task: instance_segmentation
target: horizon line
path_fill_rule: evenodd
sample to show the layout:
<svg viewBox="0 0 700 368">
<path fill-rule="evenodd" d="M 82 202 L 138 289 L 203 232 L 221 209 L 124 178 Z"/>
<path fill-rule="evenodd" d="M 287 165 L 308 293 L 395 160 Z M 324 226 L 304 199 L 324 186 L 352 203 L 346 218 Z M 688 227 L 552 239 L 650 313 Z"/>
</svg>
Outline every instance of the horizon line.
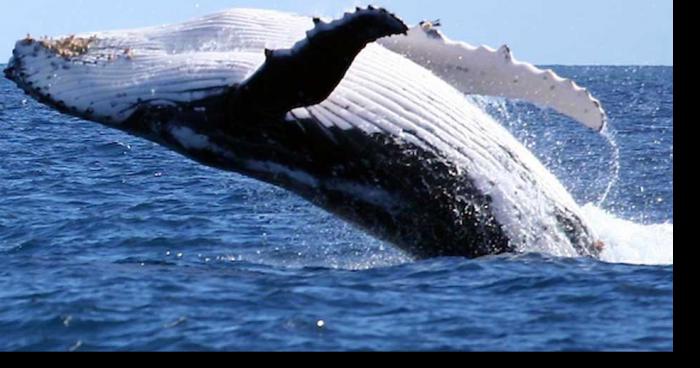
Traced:
<svg viewBox="0 0 700 368">
<path fill-rule="evenodd" d="M 574 64 L 552 63 L 531 63 L 538 67 L 556 67 L 560 66 L 567 67 L 673 67 L 673 64 L 602 64 Z M 8 62 L 0 62 L 0 66 L 6 66 Z M 13 57 L 11 56 L 5 60 L 9 60 Z"/>
</svg>

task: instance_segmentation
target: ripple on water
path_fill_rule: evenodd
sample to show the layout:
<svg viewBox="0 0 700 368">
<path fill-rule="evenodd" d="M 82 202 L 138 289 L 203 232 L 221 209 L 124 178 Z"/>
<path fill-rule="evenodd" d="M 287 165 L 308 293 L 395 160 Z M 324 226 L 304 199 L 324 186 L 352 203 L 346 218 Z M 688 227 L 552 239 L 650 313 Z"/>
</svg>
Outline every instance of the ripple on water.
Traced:
<svg viewBox="0 0 700 368">
<path fill-rule="evenodd" d="M 53 112 L 26 98 L 6 80 L 0 80 L 0 256 L 0 350 L 92 351 L 97 350 L 523 350 L 673 350 L 673 265 L 672 226 L 638 224 L 673 224 L 673 68 L 556 67 L 560 75 L 575 76 L 605 102 L 616 136 L 622 169 L 603 206 L 583 208 L 609 247 L 607 262 L 530 254 L 508 255 L 474 260 L 445 258 L 418 262 L 281 190 L 239 176 L 205 168 L 150 143 Z M 587 132 L 560 116 L 519 103 L 504 102 L 489 110 L 523 141 L 527 143 L 581 203 L 595 203 L 609 187 L 612 151 L 596 133 Z"/>
</svg>

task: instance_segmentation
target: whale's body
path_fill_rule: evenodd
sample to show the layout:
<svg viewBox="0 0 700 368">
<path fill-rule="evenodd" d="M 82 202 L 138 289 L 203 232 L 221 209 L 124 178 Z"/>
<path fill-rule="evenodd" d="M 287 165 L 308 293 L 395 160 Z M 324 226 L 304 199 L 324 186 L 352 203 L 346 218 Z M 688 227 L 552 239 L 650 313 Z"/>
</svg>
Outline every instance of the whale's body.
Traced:
<svg viewBox="0 0 700 368">
<path fill-rule="evenodd" d="M 18 43 L 6 75 L 35 98 L 62 111 L 86 118 L 158 143 L 206 165 L 243 174 L 282 187 L 418 257 L 449 256 L 472 257 L 523 250 L 541 251 L 563 256 L 586 255 L 596 256 L 595 235 L 584 219 L 576 202 L 558 180 L 510 133 L 470 101 L 444 77 L 404 55 L 391 50 L 390 41 L 370 44 L 359 53 L 335 88 L 319 103 L 291 108 L 282 115 L 258 113 L 276 102 L 238 97 L 238 89 L 246 93 L 249 82 L 266 67 L 266 49 L 279 50 L 308 48 L 330 25 L 304 17 L 269 11 L 237 9 L 183 24 L 130 31 L 106 32 L 55 43 L 24 40 Z M 294 75 L 283 73 L 274 76 L 281 85 Z M 264 94 L 277 93 L 265 85 Z M 302 76 L 313 82 L 315 74 Z"/>
</svg>

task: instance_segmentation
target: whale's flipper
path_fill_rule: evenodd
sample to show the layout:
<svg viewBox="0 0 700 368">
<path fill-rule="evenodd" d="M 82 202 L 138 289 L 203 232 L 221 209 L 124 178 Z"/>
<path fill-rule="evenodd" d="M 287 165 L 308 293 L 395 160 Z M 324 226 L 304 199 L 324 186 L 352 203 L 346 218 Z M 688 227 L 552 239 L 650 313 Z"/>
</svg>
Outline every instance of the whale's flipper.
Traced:
<svg viewBox="0 0 700 368">
<path fill-rule="evenodd" d="M 366 9 L 357 8 L 355 13 L 347 13 L 340 19 L 327 24 L 319 18 L 314 18 L 315 27 L 306 33 L 306 38 L 300 41 L 290 49 L 280 50 L 265 50 L 266 61 L 253 75 L 232 92 L 230 109 L 232 115 L 239 118 L 279 117 L 296 108 L 318 104 L 325 100 L 335 89 L 344 77 L 358 54 L 370 43 L 387 36 L 407 33 L 408 28 L 399 18 L 382 8 L 378 9 L 370 6 Z"/>
<path fill-rule="evenodd" d="M 541 106 L 548 107 L 572 118 L 590 128 L 599 131 L 604 128 L 607 118 L 606 114 L 599 101 L 593 97 L 588 90 L 579 86 L 573 81 L 559 77 L 551 70 L 542 70 L 530 64 L 518 61 L 513 56 L 509 48 L 504 46 L 497 50 L 483 46 L 477 48 L 463 42 L 451 41 L 436 29 L 437 25 L 429 22 L 424 22 L 409 31 L 407 37 L 392 37 L 378 41 L 381 45 L 408 58 L 430 70 L 466 94 L 493 96 L 525 100 Z"/>
</svg>

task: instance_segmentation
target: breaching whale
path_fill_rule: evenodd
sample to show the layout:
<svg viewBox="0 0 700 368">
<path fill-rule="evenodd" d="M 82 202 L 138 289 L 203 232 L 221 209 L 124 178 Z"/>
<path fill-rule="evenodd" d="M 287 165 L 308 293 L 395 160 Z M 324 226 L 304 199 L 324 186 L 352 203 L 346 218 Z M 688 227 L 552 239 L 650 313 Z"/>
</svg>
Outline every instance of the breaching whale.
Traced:
<svg viewBox="0 0 700 368">
<path fill-rule="evenodd" d="M 521 99 L 554 109 L 597 131 L 605 126 L 605 111 L 587 90 L 555 74 L 515 60 L 507 46 L 497 50 L 450 41 L 429 21 L 409 29 L 400 18 L 383 9 L 371 7 L 348 13 L 334 21 L 266 10 L 233 9 L 177 25 L 41 39 L 26 38 L 17 42 L 5 75 L 32 97 L 56 109 L 157 143 L 207 166 L 239 173 L 284 188 L 418 258 L 445 256 L 473 257 L 526 250 L 541 251 L 563 256 L 599 256 L 596 236 L 582 215 L 578 205 L 558 180 L 510 133 L 466 98 L 469 93 Z"/>
</svg>

